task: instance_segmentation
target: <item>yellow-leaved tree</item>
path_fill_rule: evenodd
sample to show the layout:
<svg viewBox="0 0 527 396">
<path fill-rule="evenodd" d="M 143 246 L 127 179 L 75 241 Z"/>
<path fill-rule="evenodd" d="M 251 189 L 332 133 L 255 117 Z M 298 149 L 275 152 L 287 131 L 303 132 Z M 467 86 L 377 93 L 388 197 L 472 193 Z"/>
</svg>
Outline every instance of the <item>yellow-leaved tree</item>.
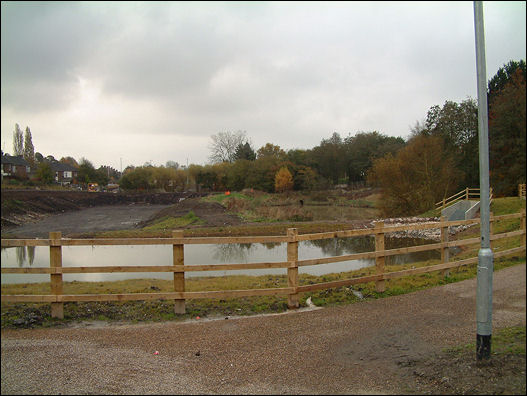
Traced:
<svg viewBox="0 0 527 396">
<path fill-rule="evenodd" d="M 278 192 L 282 192 L 289 191 L 293 189 L 293 178 L 290 172 L 287 167 L 282 167 L 275 175 L 275 191 Z"/>
</svg>

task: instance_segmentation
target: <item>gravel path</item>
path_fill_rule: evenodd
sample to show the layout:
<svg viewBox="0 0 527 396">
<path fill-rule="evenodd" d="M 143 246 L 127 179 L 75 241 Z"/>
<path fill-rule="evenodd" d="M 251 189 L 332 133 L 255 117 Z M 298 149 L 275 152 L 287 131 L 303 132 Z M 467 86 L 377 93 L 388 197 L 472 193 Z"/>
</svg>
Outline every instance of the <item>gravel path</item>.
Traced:
<svg viewBox="0 0 527 396">
<path fill-rule="evenodd" d="M 330 308 L 301 310 L 284 314 L 210 320 L 203 319 L 177 323 L 111 325 L 93 324 L 71 328 L 2 330 L 1 394 L 300 394 L 403 394 L 415 381 L 412 366 L 446 347 L 475 342 L 476 333 L 475 312 L 476 278 L 405 295 Z M 493 324 L 495 329 L 506 326 L 526 325 L 526 268 L 523 264 L 495 272 L 493 291 Z"/>
</svg>

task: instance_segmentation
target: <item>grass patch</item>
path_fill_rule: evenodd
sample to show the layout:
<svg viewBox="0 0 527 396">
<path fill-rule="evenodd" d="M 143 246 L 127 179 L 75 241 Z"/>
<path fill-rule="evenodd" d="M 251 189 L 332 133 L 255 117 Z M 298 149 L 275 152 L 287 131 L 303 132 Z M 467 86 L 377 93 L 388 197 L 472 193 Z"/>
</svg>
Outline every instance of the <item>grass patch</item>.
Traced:
<svg viewBox="0 0 527 396">
<path fill-rule="evenodd" d="M 147 231 L 170 230 L 177 228 L 185 227 L 189 225 L 201 225 L 206 223 L 192 212 L 194 211 L 189 211 L 187 214 L 181 217 L 176 217 L 166 216 L 160 219 L 153 224 L 150 225 L 143 228 L 143 230 Z"/>
<path fill-rule="evenodd" d="M 491 355 L 526 355 L 526 326 L 513 326 L 499 329 L 491 336 Z M 476 347 L 476 342 L 445 349 L 446 353 L 456 356 L 472 351 L 475 353 Z"/>
<path fill-rule="evenodd" d="M 165 300 L 120 302 L 64 303 L 65 319 L 59 320 L 50 318 L 50 304 L 16 303 L 2 303 L 1 327 L 31 327 L 48 326 L 86 320 L 124 321 L 141 322 L 148 321 L 181 320 L 198 316 L 203 317 L 212 316 L 247 315 L 282 312 L 287 310 L 287 296 L 258 296 L 233 299 L 206 299 L 186 300 L 186 315 L 176 315 L 173 311 L 174 302 Z M 307 306 L 306 301 L 310 296 L 316 306 L 333 306 L 403 294 L 476 277 L 476 264 L 451 270 L 449 276 L 445 277 L 439 271 L 390 280 L 386 281 L 386 291 L 382 293 L 376 292 L 374 282 L 361 284 L 351 287 L 341 287 L 300 294 L 300 306 Z M 107 294 L 130 293 L 160 293 L 173 291 L 173 282 L 169 280 L 151 279 L 132 279 L 112 282 L 64 282 L 64 294 Z M 186 291 L 235 290 L 287 287 L 287 275 L 268 275 L 254 276 L 239 275 L 219 277 L 200 277 L 186 278 Z M 376 271 L 372 266 L 354 271 L 317 276 L 306 274 L 299 274 L 299 284 L 304 285 L 371 275 Z M 49 282 L 36 284 L 18 284 L 2 285 L 2 294 L 50 294 Z M 496 270 L 526 262 L 524 255 L 497 259 L 494 264 Z M 387 272 L 435 264 L 438 260 L 430 260 L 425 262 L 385 267 Z M 357 292 L 363 295 L 358 297 Z"/>
<path fill-rule="evenodd" d="M 245 221 L 252 222 L 269 223 L 283 221 L 347 221 L 361 219 L 369 219 L 378 217 L 377 203 L 380 198 L 379 194 L 369 195 L 364 198 L 350 199 L 349 195 L 340 195 L 333 191 L 322 191 L 309 193 L 295 192 L 290 192 L 279 194 L 270 194 L 259 191 L 251 191 L 245 190 L 241 193 L 232 191 L 230 195 L 216 194 L 201 198 L 207 202 L 220 202 L 229 212 L 237 215 Z"/>
<path fill-rule="evenodd" d="M 497 198 L 493 200 L 490 206 L 490 210 L 492 211 L 495 216 L 508 214 L 517 213 L 522 209 L 526 209 L 526 200 L 518 197 L 506 197 L 504 198 Z"/>
<path fill-rule="evenodd" d="M 251 197 L 242 193 L 238 192 L 232 192 L 228 195 L 224 194 L 225 193 L 217 194 L 212 194 L 202 198 L 203 202 L 217 202 L 223 205 L 223 206 L 227 206 L 226 202 L 227 202 L 234 199 L 249 200 L 253 200 L 253 197 Z"/>
</svg>

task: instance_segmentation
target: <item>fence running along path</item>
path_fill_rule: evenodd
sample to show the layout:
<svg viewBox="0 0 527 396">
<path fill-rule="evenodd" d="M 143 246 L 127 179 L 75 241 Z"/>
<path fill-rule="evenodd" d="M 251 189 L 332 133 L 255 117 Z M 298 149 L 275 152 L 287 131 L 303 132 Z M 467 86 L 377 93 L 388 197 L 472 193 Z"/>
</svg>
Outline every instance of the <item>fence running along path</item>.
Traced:
<svg viewBox="0 0 527 396">
<path fill-rule="evenodd" d="M 443 209 L 446 207 L 451 205 L 460 200 L 480 200 L 480 188 L 468 188 L 467 188 L 447 198 L 443 198 L 443 200 L 436 203 L 435 204 L 436 209 Z M 493 194 L 491 186 L 490 188 L 490 198 L 489 202 L 492 202 Z"/>
<path fill-rule="evenodd" d="M 191 299 L 215 298 L 220 299 L 270 295 L 287 295 L 289 308 L 299 308 L 299 294 L 312 291 L 349 286 L 364 283 L 375 282 L 377 292 L 385 292 L 386 280 L 436 271 L 446 275 L 450 269 L 478 262 L 478 256 L 453 262 L 449 260 L 448 248 L 481 243 L 479 237 L 453 241 L 449 241 L 449 226 L 479 224 L 480 218 L 467 220 L 445 221 L 443 216 L 439 222 L 394 226 L 387 226 L 382 222 L 375 222 L 374 228 L 359 229 L 299 235 L 296 228 L 289 228 L 286 236 L 229 237 L 183 237 L 183 231 L 173 231 L 172 238 L 122 238 L 76 239 L 62 238 L 61 232 L 50 232 L 49 239 L 1 239 L 1 247 L 50 246 L 50 266 L 37 268 L 1 268 L 1 274 L 50 274 L 50 295 L 1 295 L 2 303 L 16 302 L 51 303 L 51 317 L 63 318 L 63 303 L 68 302 L 151 300 L 164 299 L 175 299 L 174 311 L 179 314 L 185 313 L 185 300 Z M 63 274 L 80 273 L 107 273 L 110 272 L 173 272 L 174 291 L 161 293 L 91 294 L 82 294 L 70 295 L 63 294 Z M 62 246 L 125 245 L 168 245 L 173 245 L 173 264 L 164 266 L 114 266 L 62 267 Z M 184 245 L 191 244 L 272 243 L 287 243 L 287 260 L 282 262 L 247 263 L 243 264 L 184 265 Z M 185 291 L 185 272 L 194 271 L 260 269 L 266 268 L 287 268 L 288 287 L 260 289 L 204 291 L 192 292 Z M 302 266 L 321 265 L 329 263 L 369 258 L 375 259 L 375 275 L 304 285 L 299 284 L 298 268 Z M 375 238 L 375 251 L 315 259 L 298 260 L 298 242 L 334 238 L 356 237 L 372 234 Z M 526 240 L 526 220 L 525 209 L 518 213 L 491 217 L 491 241 L 507 238 L 521 236 L 521 246 L 493 253 L 495 258 L 518 253 L 525 252 Z M 384 272 L 385 256 L 439 249 L 441 253 L 441 264 L 389 272 Z M 385 235 L 393 232 L 439 228 L 441 232 L 441 242 L 431 244 L 386 250 L 384 245 Z M 492 233 L 496 221 L 520 218 L 520 230 L 496 234 Z"/>
</svg>

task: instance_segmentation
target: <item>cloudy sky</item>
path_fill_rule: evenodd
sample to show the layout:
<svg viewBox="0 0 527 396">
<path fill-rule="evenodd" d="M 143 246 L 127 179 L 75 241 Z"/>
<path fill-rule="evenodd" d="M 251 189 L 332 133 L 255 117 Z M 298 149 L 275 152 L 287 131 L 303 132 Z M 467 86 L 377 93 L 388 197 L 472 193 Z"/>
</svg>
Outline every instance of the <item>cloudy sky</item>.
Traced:
<svg viewBox="0 0 527 396">
<path fill-rule="evenodd" d="M 311 149 L 336 131 L 343 137 L 362 131 L 377 131 L 385 135 L 406 137 L 417 121 L 423 121 L 430 106 L 477 97 L 473 2 L 84 2 L 1 2 L 1 135 L 3 152 L 13 153 L 12 135 L 17 122 L 23 130 L 29 125 L 36 152 L 56 157 L 88 158 L 96 167 L 107 164 L 119 170 L 129 165 L 164 165 L 168 160 L 205 165 L 209 161 L 211 136 L 224 131 L 245 131 L 255 150 L 269 142 L 286 149 Z M 487 80 L 507 62 L 526 58 L 526 2 L 484 2 Z"/>
</svg>

